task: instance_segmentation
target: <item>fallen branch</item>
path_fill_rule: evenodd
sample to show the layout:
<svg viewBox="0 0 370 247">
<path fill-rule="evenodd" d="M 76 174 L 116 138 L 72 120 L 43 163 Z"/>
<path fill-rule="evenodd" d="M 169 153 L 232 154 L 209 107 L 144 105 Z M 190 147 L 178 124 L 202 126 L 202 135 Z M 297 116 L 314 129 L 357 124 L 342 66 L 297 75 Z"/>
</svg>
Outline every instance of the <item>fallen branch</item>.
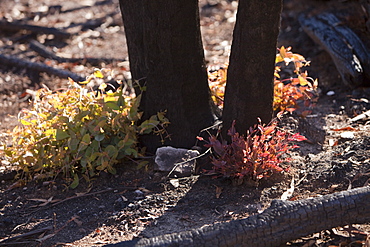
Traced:
<svg viewBox="0 0 370 247">
<path fill-rule="evenodd" d="M 36 34 L 40 33 L 45 34 L 52 34 L 56 37 L 62 38 L 65 39 L 70 37 L 71 35 L 70 33 L 64 32 L 55 28 L 51 28 L 42 26 L 31 25 L 12 22 L 9 22 L 5 20 L 0 20 L 0 30 L 9 31 L 17 31 L 26 30 Z"/>
<path fill-rule="evenodd" d="M 9 56 L 0 54 L 0 67 L 1 65 L 5 66 L 9 66 L 9 65 L 21 68 L 25 68 L 29 69 L 33 71 L 42 72 L 44 72 L 50 75 L 54 75 L 63 78 L 71 78 L 75 81 L 83 81 L 86 79 L 84 78 L 71 72 L 65 70 L 57 69 L 41 63 L 27 61 L 13 56 Z"/>
<path fill-rule="evenodd" d="M 199 246 L 205 247 L 210 246 L 258 246 L 271 247 L 278 246 L 292 240 L 326 229 L 356 223 L 365 223 L 370 221 L 370 187 L 363 187 L 344 191 L 310 199 L 306 199 L 295 201 L 288 201 L 276 200 L 272 201 L 271 206 L 261 213 L 244 219 L 237 220 L 209 225 L 200 228 L 182 232 L 157 236 L 158 237 L 137 239 L 116 244 L 106 245 L 106 247 L 145 246 L 190 246 L 194 247 Z"/>
<path fill-rule="evenodd" d="M 29 44 L 30 48 L 36 52 L 40 55 L 45 58 L 48 58 L 56 61 L 60 63 L 65 63 L 63 62 L 70 63 L 78 63 L 83 64 L 88 63 L 94 66 L 99 66 L 102 62 L 107 63 L 111 63 L 117 61 L 121 62 L 122 60 L 111 58 L 88 58 L 90 57 L 82 58 L 66 58 L 58 56 L 52 52 L 47 49 L 44 45 L 39 42 L 35 40 L 31 40 Z"/>
</svg>

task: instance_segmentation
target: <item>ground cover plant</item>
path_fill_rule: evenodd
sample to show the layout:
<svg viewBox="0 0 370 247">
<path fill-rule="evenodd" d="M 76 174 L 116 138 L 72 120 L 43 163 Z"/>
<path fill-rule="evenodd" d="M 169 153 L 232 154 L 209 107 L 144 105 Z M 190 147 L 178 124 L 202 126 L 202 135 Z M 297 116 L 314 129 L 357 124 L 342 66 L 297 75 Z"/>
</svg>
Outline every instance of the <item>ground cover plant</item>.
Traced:
<svg viewBox="0 0 370 247">
<path fill-rule="evenodd" d="M 34 179 L 53 179 L 61 173 L 73 189 L 78 186 L 81 175 L 88 181 L 102 171 L 108 172 L 112 174 L 116 173 L 115 165 L 129 159 L 133 161 L 143 155 L 145 151 L 137 146 L 139 135 L 153 133 L 161 135 L 168 122 L 163 113 L 159 113 L 147 120 L 140 122 L 142 113 L 137 109 L 142 95 L 134 96 L 126 92 L 127 85 L 121 85 L 115 92 L 106 90 L 108 84 L 102 83 L 97 90 L 90 90 L 85 85 L 91 82 L 94 77 L 102 78 L 103 74 L 97 69 L 94 74 L 88 77 L 86 81 L 78 83 L 70 79 L 68 88 L 54 91 L 45 87 L 37 91 L 31 109 L 23 109 L 19 114 L 20 126 L 16 126 L 11 133 L 13 138 L 11 146 L 4 145 L 4 152 L 9 159 L 10 163 L 17 166 L 20 170 L 19 179 L 20 183 Z M 142 167 L 148 161 L 137 161 L 138 166 Z"/>
</svg>

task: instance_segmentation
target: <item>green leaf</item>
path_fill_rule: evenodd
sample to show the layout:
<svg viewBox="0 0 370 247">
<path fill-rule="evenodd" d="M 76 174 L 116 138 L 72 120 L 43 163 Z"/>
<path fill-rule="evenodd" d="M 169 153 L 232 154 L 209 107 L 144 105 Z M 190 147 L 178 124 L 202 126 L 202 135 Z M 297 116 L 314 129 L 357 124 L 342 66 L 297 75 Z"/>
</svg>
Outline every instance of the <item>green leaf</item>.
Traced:
<svg viewBox="0 0 370 247">
<path fill-rule="evenodd" d="M 65 131 L 61 129 L 57 129 L 56 132 L 56 140 L 59 141 L 67 138 L 71 136 Z"/>
<path fill-rule="evenodd" d="M 126 105 L 125 102 L 123 95 L 123 91 L 121 90 L 120 90 L 119 95 L 119 97 L 117 101 L 117 105 L 120 107 L 124 107 Z"/>
<path fill-rule="evenodd" d="M 91 142 L 91 138 L 89 134 L 88 133 L 84 135 L 82 139 L 81 143 L 85 145 L 89 145 Z"/>
<path fill-rule="evenodd" d="M 141 93 L 140 95 L 136 97 L 137 98 L 133 100 L 133 103 L 129 113 L 129 120 L 133 121 L 137 120 L 138 113 L 138 109 L 140 104 L 141 98 Z"/>
<path fill-rule="evenodd" d="M 138 154 L 137 150 L 130 148 L 129 148 L 125 150 L 124 153 L 129 156 L 132 156 L 136 158 L 138 155 Z"/>
<path fill-rule="evenodd" d="M 114 175 L 117 173 L 115 168 L 111 166 L 108 166 L 107 169 L 108 172 Z"/>
<path fill-rule="evenodd" d="M 153 128 L 154 128 L 160 123 L 159 121 L 152 118 L 148 120 L 145 120 L 140 126 L 140 134 L 148 134 L 152 132 Z"/>
<path fill-rule="evenodd" d="M 89 134 L 85 134 L 82 139 L 79 145 L 78 151 L 80 152 L 85 150 L 91 142 L 90 137 L 90 135 Z"/>
<path fill-rule="evenodd" d="M 149 162 L 147 161 L 142 161 L 138 164 L 137 169 L 140 169 L 147 165 Z"/>
<path fill-rule="evenodd" d="M 68 142 L 68 147 L 71 148 L 69 149 L 73 151 L 77 150 L 79 144 L 79 140 L 76 138 L 70 138 Z"/>
<path fill-rule="evenodd" d="M 113 110 L 119 110 L 120 108 L 118 104 L 116 104 L 118 103 L 114 101 L 110 101 L 105 103 L 107 107 L 108 107 Z"/>
<path fill-rule="evenodd" d="M 74 189 L 79 185 L 79 178 L 77 174 L 75 172 L 74 176 L 74 180 L 71 184 L 70 186 L 73 190 Z"/>
<path fill-rule="evenodd" d="M 111 145 L 107 146 L 104 150 L 108 155 L 111 158 L 116 158 L 118 154 L 118 151 L 115 146 Z"/>
</svg>

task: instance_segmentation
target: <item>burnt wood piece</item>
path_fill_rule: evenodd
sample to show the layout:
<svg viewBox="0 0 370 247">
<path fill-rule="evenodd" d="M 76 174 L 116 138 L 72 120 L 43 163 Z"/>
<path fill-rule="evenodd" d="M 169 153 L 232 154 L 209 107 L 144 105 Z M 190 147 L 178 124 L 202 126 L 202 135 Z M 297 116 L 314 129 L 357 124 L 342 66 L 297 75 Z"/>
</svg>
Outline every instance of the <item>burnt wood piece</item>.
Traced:
<svg viewBox="0 0 370 247">
<path fill-rule="evenodd" d="M 13 56 L 9 56 L 0 54 L 0 65 L 7 66 L 12 66 L 20 68 L 25 68 L 34 71 L 41 72 L 45 72 L 50 75 L 54 75 L 63 78 L 70 78 L 74 80 L 75 81 L 82 81 L 86 80 L 82 77 L 76 74 L 69 71 L 59 69 L 51 67 L 42 63 L 32 62 L 18 58 Z"/>
<path fill-rule="evenodd" d="M 106 247 L 145 246 L 220 246 L 256 246 L 273 247 L 278 246 L 287 242 L 322 230 L 353 223 L 365 223 L 370 221 L 370 187 L 367 186 L 314 198 L 295 201 L 286 201 L 276 200 L 272 201 L 271 206 L 261 213 L 244 219 L 215 224 L 184 232 L 163 235 L 147 239 L 147 238 L 133 240 L 114 244 L 106 245 Z"/>
<path fill-rule="evenodd" d="M 70 33 L 59 30 L 55 28 L 51 28 L 42 26 L 32 25 L 19 23 L 13 22 L 9 22 L 5 20 L 0 20 L 0 30 L 10 31 L 17 32 L 22 30 L 26 30 L 37 34 L 41 33 L 44 34 L 52 34 L 56 37 L 60 38 L 65 39 L 69 38 L 71 35 Z"/>
<path fill-rule="evenodd" d="M 46 58 L 52 59 L 60 63 L 65 63 L 63 62 L 70 63 L 75 63 L 84 64 L 88 63 L 94 66 L 100 66 L 102 62 L 107 63 L 120 62 L 124 61 L 123 59 L 105 58 L 94 58 L 90 57 L 80 58 L 66 58 L 58 56 L 54 53 L 48 50 L 44 45 L 39 42 L 35 40 L 31 40 L 29 44 L 30 48 L 36 52 L 43 57 Z"/>
<path fill-rule="evenodd" d="M 316 16 L 308 17 L 303 14 L 299 16 L 300 23 L 303 29 L 312 39 L 323 47 L 331 56 L 342 79 L 347 85 L 354 86 L 362 86 L 370 77 L 370 67 L 369 52 L 361 40 L 351 29 L 346 26 L 332 13 L 323 13 Z"/>
</svg>

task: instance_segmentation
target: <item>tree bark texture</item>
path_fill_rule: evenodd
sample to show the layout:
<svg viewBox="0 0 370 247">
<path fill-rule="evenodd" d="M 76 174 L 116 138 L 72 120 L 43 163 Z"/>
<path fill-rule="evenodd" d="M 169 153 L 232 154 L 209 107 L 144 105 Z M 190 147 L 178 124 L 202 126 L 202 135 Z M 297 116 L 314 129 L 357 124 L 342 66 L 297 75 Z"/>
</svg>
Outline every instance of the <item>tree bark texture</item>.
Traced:
<svg viewBox="0 0 370 247">
<path fill-rule="evenodd" d="M 158 236 L 148 239 L 140 239 L 110 245 L 106 245 L 111 247 L 136 246 L 170 246 L 203 247 L 249 246 L 254 246 L 275 247 L 290 241 L 322 230 L 353 223 L 365 223 L 370 221 L 370 187 L 368 186 L 314 198 L 301 200 L 292 202 L 288 201 L 274 200 L 269 208 L 262 213 L 245 219 L 238 220 L 206 226 L 189 231 Z"/>
<path fill-rule="evenodd" d="M 279 31 L 282 0 L 268 0 L 264 1 L 256 0 L 240 0 L 235 25 L 226 85 L 223 115 L 223 129 L 224 137 L 231 125 L 233 120 L 236 120 L 236 130 L 241 134 L 245 134 L 246 130 L 258 122 L 257 118 L 261 119 L 263 123 L 268 123 L 271 121 L 273 112 L 273 80 L 276 52 L 277 39 Z"/>
<path fill-rule="evenodd" d="M 318 15 L 309 17 L 303 14 L 299 16 L 300 23 L 303 29 L 312 39 L 323 47 L 331 56 L 342 78 L 343 82 L 350 86 L 356 87 L 362 85 L 370 80 L 370 58 L 368 49 L 358 36 L 349 28 L 343 24 L 333 13 L 322 13 Z"/>
<path fill-rule="evenodd" d="M 167 130 L 171 136 L 171 140 L 165 143 L 177 147 L 192 147 L 200 130 L 212 125 L 215 119 L 212 110 L 210 93 L 200 31 L 198 0 L 155 0 L 120 0 L 129 53 L 131 74 L 135 80 L 146 78 L 140 82 L 146 85 L 146 89 L 140 108 L 144 113 L 143 118 L 146 119 L 160 111 L 167 111 L 166 117 L 172 122 Z M 142 141 L 149 151 L 154 151 L 160 144 L 158 136 L 145 136 Z"/>
</svg>

